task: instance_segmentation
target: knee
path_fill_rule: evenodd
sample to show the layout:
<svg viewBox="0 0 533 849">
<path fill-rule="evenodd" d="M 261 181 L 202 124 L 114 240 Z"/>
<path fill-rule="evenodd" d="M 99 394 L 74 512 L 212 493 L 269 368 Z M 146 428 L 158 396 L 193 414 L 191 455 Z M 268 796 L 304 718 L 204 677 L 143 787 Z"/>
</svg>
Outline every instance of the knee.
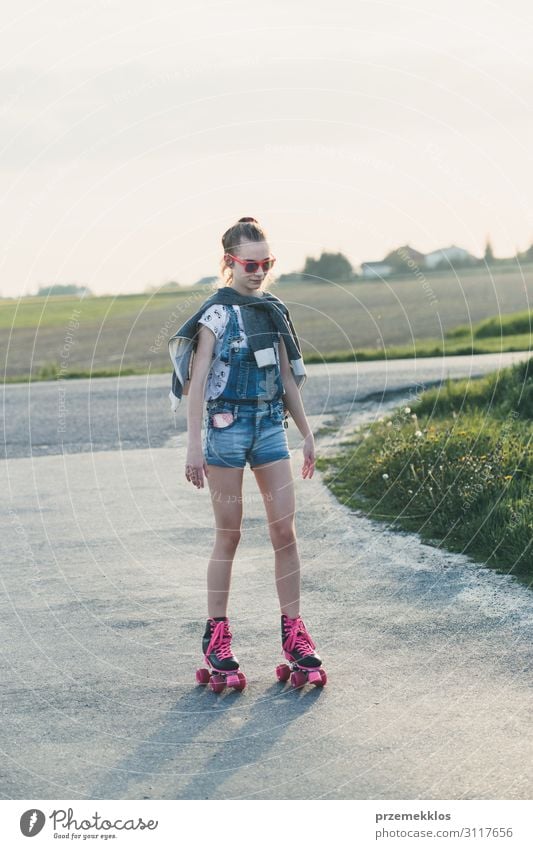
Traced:
<svg viewBox="0 0 533 849">
<path fill-rule="evenodd" d="M 270 536 L 273 544 L 276 549 L 283 548 L 296 542 L 296 537 L 294 524 L 294 520 L 282 520 L 271 525 L 270 530 Z"/>
<path fill-rule="evenodd" d="M 217 528 L 216 533 L 216 543 L 227 550 L 235 550 L 240 542 L 241 536 L 241 531 L 236 529 L 221 529 Z"/>
</svg>

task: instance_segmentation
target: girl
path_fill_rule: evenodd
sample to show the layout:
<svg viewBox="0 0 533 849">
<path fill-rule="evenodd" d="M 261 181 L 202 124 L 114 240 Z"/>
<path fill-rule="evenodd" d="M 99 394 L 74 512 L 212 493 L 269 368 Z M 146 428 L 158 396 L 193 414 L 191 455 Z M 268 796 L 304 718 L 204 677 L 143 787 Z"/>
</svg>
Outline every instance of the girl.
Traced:
<svg viewBox="0 0 533 849">
<path fill-rule="evenodd" d="M 286 433 L 288 410 L 303 438 L 303 478 L 312 478 L 315 460 L 314 439 L 301 401 L 300 386 L 306 379 L 299 341 L 285 304 L 267 291 L 268 274 L 274 263 L 264 231 L 254 218 L 242 218 L 223 235 L 222 279 L 224 283 L 179 330 L 169 343 L 175 369 L 172 399 L 188 393 L 188 444 L 185 477 L 194 487 L 203 488 L 205 474 L 210 490 L 217 534 L 207 571 L 208 618 L 202 644 L 206 664 L 215 671 L 197 670 L 197 682 L 208 683 L 218 693 L 226 684 L 242 690 L 247 682 L 231 649 L 232 635 L 227 614 L 232 565 L 241 536 L 243 472 L 247 461 L 252 469 L 264 501 L 275 558 L 275 577 L 281 612 L 282 652 L 292 663 L 292 686 L 301 686 L 307 679 L 320 686 L 327 681 L 313 642 L 300 615 L 300 566 L 294 522 L 295 502 L 291 463 Z M 291 671 L 285 663 L 277 669 L 278 679 L 287 681 Z"/>
</svg>

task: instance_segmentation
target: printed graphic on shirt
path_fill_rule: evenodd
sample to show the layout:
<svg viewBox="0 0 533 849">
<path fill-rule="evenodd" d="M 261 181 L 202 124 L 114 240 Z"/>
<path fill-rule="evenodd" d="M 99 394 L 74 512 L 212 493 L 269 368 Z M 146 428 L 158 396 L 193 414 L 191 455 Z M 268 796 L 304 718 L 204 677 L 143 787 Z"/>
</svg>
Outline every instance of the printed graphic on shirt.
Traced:
<svg viewBox="0 0 533 849">
<path fill-rule="evenodd" d="M 199 320 L 199 322 L 209 327 L 214 333 L 218 340 L 222 339 L 228 316 L 226 309 L 223 305 L 213 305 L 204 312 Z"/>
<path fill-rule="evenodd" d="M 220 355 L 224 334 L 229 317 L 229 313 L 225 306 L 220 304 L 215 304 L 205 310 L 198 322 L 210 327 L 216 337 L 215 348 L 213 354 L 213 361 L 207 377 L 205 395 L 205 400 L 213 400 L 221 394 L 226 386 L 229 375 L 229 366 L 220 360 Z M 235 306 L 242 338 L 239 345 L 247 344 L 239 308 Z"/>
</svg>

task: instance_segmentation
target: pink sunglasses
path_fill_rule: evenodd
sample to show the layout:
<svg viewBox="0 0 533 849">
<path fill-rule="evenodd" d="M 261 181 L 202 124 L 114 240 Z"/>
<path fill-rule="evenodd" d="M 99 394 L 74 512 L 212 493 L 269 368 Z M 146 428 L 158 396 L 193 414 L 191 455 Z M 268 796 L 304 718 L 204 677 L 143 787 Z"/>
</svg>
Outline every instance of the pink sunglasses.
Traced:
<svg viewBox="0 0 533 849">
<path fill-rule="evenodd" d="M 234 260 L 243 266 L 246 273 L 255 273 L 260 266 L 267 273 L 273 266 L 276 260 L 275 256 L 260 261 L 244 260 L 229 254 L 225 254 L 224 259 L 226 260 L 229 258 Z"/>
</svg>

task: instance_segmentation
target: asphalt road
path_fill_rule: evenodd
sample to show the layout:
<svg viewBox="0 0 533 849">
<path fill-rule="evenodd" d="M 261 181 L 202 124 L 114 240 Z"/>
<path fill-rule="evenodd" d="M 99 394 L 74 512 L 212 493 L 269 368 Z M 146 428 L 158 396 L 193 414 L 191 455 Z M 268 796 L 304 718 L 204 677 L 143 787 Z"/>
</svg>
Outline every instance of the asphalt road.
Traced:
<svg viewBox="0 0 533 849">
<path fill-rule="evenodd" d="M 216 694 L 195 685 L 194 671 L 201 663 L 200 642 L 205 622 L 205 572 L 214 536 L 209 489 L 196 490 L 184 480 L 185 445 L 182 414 L 167 428 L 165 381 L 128 380 L 73 384 L 68 406 L 69 452 L 52 438 L 56 419 L 53 385 L 32 387 L 28 412 L 28 387 L 8 387 L 9 410 L 27 429 L 16 444 L 22 456 L 0 461 L 2 561 L 0 605 L 1 794 L 4 799 L 321 799 L 531 799 L 533 751 L 531 703 L 533 616 L 532 593 L 512 578 L 472 564 L 467 558 L 420 543 L 415 534 L 396 533 L 348 510 L 330 495 L 319 474 L 302 480 L 299 434 L 289 427 L 298 510 L 297 529 L 302 567 L 302 613 L 323 658 L 329 681 L 325 688 L 296 691 L 275 681 L 274 668 L 280 661 L 279 616 L 264 506 L 250 471 L 245 474 L 243 535 L 234 564 L 230 612 L 236 652 L 249 679 L 245 692 Z M 373 416 L 409 396 L 408 390 L 381 403 L 361 397 L 384 392 L 383 364 L 365 364 L 357 369 L 358 390 L 354 401 L 354 375 L 312 372 L 305 404 L 316 431 L 334 410 L 346 412 L 345 425 Z M 388 390 L 410 382 L 399 366 L 386 365 Z M 420 360 L 416 380 L 436 380 L 439 366 Z M 484 360 L 474 368 L 495 368 Z M 468 374 L 473 364 L 456 365 Z"/>
<path fill-rule="evenodd" d="M 3 457 L 23 457 L 56 454 L 163 447 L 172 437 L 186 430 L 186 398 L 175 415 L 171 413 L 168 398 L 170 375 L 122 377 L 6 385 L 2 397 L 4 430 L 2 442 Z M 465 377 L 483 374 L 524 358 L 528 353 L 507 353 L 461 357 L 394 360 L 345 364 L 307 365 L 308 378 L 302 392 L 306 410 L 311 415 L 351 412 L 362 401 L 370 399 L 378 402 L 388 394 L 416 387 L 422 389 L 448 377 Z"/>
</svg>

